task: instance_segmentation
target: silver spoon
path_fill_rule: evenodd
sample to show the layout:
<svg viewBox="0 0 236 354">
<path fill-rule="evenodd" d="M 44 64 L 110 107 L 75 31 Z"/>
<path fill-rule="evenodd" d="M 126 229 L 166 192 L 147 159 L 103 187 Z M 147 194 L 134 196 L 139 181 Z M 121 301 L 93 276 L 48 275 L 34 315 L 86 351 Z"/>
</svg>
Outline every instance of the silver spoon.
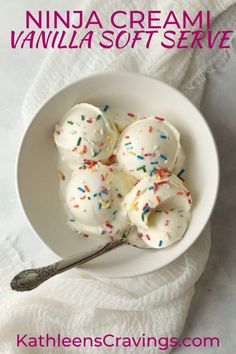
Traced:
<svg viewBox="0 0 236 354">
<path fill-rule="evenodd" d="M 116 241 L 107 243 L 106 245 L 94 252 L 82 257 L 77 255 L 74 255 L 68 258 L 63 259 L 57 262 L 50 265 L 34 269 L 30 269 L 22 271 L 15 276 L 11 282 L 10 285 L 13 290 L 22 292 L 31 290 L 37 287 L 44 282 L 50 278 L 74 267 L 83 264 L 108 252 L 112 250 L 121 246 L 129 244 L 127 237 Z"/>
</svg>

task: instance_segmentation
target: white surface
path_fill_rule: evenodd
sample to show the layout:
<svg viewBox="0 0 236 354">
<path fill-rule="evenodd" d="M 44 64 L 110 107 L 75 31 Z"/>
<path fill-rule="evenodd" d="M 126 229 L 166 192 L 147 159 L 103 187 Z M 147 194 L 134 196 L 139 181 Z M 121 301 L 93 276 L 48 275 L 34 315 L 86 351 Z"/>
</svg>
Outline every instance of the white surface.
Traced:
<svg viewBox="0 0 236 354">
<path fill-rule="evenodd" d="M 34 119 L 26 132 L 20 151 L 18 165 L 18 180 L 19 192 L 23 207 L 33 228 L 46 244 L 60 256 L 65 257 L 74 253 L 76 249 L 86 252 L 97 247 L 93 240 L 75 237 L 74 233 L 68 227 L 63 206 L 59 198 L 58 188 L 59 184 L 57 172 L 57 159 L 58 153 L 52 136 L 55 126 L 69 109 L 76 103 L 85 101 L 100 107 L 107 103 L 114 112 L 134 112 L 134 107 L 138 116 L 148 116 L 155 114 L 166 118 L 177 128 L 180 133 L 184 150 L 187 151 L 187 165 L 186 184 L 192 193 L 193 207 L 191 221 L 183 239 L 179 242 L 158 252 L 153 250 L 142 250 L 130 247 L 122 247 L 102 257 L 85 264 L 82 268 L 100 276 L 125 277 L 148 273 L 167 265 L 186 251 L 198 237 L 205 226 L 214 205 L 218 187 L 218 160 L 215 145 L 211 134 L 204 120 L 195 106 L 176 90 L 159 81 L 136 74 L 121 73 L 100 74 L 86 78 L 66 88 L 47 102 Z M 205 160 L 211 162 L 205 165 Z M 172 106 L 168 105 L 171 100 Z"/>
<path fill-rule="evenodd" d="M 222 180 L 218 202 L 212 220 L 213 237 L 212 242 L 212 249 L 208 265 L 202 278 L 197 285 L 197 289 L 185 328 L 182 336 L 220 336 L 222 344 L 221 353 L 227 354 L 232 352 L 235 345 L 235 303 L 236 299 L 235 276 L 236 271 L 234 250 L 236 246 L 236 240 L 234 236 L 236 226 L 235 221 L 234 203 L 235 187 L 235 166 L 232 162 L 232 153 L 236 150 L 235 89 L 236 58 L 232 55 L 226 67 L 217 67 L 217 72 L 208 76 L 202 106 L 202 110 L 210 123 L 217 140 L 222 164 Z M 40 66 L 46 52 L 21 51 L 17 52 L 9 50 L 5 44 L 10 26 L 9 19 L 5 14 L 14 9 L 11 15 L 11 22 L 18 24 L 22 21 L 19 15 L 23 5 L 29 7 L 28 1 L 14 2 L 6 2 L 1 0 L 0 4 L 5 10 L 0 12 L 1 22 L 1 39 L 5 39 L 0 58 L 0 92 L 1 120 L 0 135 L 1 147 L 0 151 L 1 167 L 0 179 L 1 183 L 1 210 L 1 238 L 7 236 L 14 239 L 16 235 L 22 235 L 15 240 L 16 245 L 21 251 L 23 258 L 34 258 L 35 251 L 42 244 L 33 235 L 26 223 L 18 204 L 14 186 L 14 168 L 16 152 L 16 147 L 23 130 L 21 116 L 21 107 L 23 98 Z M 55 6 L 47 1 L 41 1 L 40 6 Z M 215 348 L 203 350 L 207 353 L 216 353 Z M 191 348 L 187 353 L 196 353 L 197 349 Z M 45 247 L 44 256 L 50 255 Z M 184 354 L 186 350 L 175 351 Z M 40 264 L 40 259 L 37 259 L 37 264 Z"/>
</svg>

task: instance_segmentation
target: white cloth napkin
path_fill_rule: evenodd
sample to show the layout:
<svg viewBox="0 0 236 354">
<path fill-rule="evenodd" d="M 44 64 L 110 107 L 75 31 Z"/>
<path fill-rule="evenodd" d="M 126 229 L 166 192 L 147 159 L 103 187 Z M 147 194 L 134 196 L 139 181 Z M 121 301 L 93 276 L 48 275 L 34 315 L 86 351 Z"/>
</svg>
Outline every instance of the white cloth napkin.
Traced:
<svg viewBox="0 0 236 354">
<path fill-rule="evenodd" d="M 8 241 L 0 245 L 0 275 L 2 282 L 1 295 L 3 299 L 0 309 L 0 353 L 16 353 L 15 338 L 16 332 L 33 336 L 48 333 L 52 335 L 59 333 L 65 336 L 93 337 L 111 333 L 117 336 L 132 336 L 137 337 L 143 334 L 159 337 L 163 336 L 178 337 L 182 331 L 194 291 L 194 284 L 201 275 L 208 257 L 210 246 L 209 225 L 196 242 L 184 255 L 168 266 L 151 274 L 129 279 L 108 279 L 95 277 L 73 271 L 55 278 L 30 293 L 12 293 L 7 287 L 9 279 L 18 271 L 29 266 L 21 261 L 17 252 Z M 44 101 L 63 86 L 92 72 L 122 69 L 140 72 L 161 79 L 182 90 L 195 104 L 199 104 L 204 87 L 205 72 L 213 70 L 215 61 L 224 61 L 227 55 L 226 51 L 208 50 L 195 51 L 191 50 L 168 50 L 157 47 L 150 51 L 140 48 L 133 51 L 129 50 L 120 51 L 114 50 L 106 51 L 96 48 L 92 50 L 52 51 L 48 56 L 25 100 L 23 110 L 24 119 L 29 121 Z M 179 1 L 169 0 L 155 1 L 122 1 L 122 9 L 149 9 L 157 8 L 163 11 L 173 9 L 179 14 L 184 8 L 190 12 L 211 8 L 213 20 L 235 2 L 230 0 L 216 2 L 206 1 Z M 86 10 L 97 9 L 104 18 L 118 7 L 118 1 L 87 1 Z M 117 348 L 109 348 L 109 353 L 151 353 L 151 348 Z M 217 20 L 214 26 L 218 29 L 226 23 L 230 26 L 231 20 L 229 11 Z M 39 349 L 22 348 L 16 352 L 25 353 L 31 352 L 40 353 Z M 46 352 L 73 352 L 79 349 L 68 348 L 66 350 L 50 349 Z M 84 348 L 83 353 L 92 353 L 92 348 Z M 106 348 L 97 350 L 105 354 Z M 152 349 L 157 353 L 163 353 L 158 349 Z M 165 352 L 170 352 L 170 348 Z"/>
</svg>

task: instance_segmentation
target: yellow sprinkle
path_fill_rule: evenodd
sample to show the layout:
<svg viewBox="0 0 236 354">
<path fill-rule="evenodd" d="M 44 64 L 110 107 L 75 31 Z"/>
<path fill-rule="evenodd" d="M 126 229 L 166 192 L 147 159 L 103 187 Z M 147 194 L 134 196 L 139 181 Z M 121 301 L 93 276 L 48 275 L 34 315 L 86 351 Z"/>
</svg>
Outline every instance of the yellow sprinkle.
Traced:
<svg viewBox="0 0 236 354">
<path fill-rule="evenodd" d="M 131 155 L 136 156 L 136 154 L 135 153 L 131 151 L 131 152 L 128 153 Z"/>
<path fill-rule="evenodd" d="M 136 210 L 137 212 L 138 208 L 138 202 L 136 201 L 132 203 L 131 206 L 131 210 Z"/>
<path fill-rule="evenodd" d="M 112 140 L 114 140 L 112 136 L 107 136 L 107 139 L 110 143 L 114 141 Z"/>
<path fill-rule="evenodd" d="M 112 180 L 110 179 L 106 181 L 108 184 L 112 184 Z"/>
</svg>

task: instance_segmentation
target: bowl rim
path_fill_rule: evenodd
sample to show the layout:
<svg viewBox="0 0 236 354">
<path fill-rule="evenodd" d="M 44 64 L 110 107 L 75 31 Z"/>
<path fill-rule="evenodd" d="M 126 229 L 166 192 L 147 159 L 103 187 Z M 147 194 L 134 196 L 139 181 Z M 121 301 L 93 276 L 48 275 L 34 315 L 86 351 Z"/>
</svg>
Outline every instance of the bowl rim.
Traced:
<svg viewBox="0 0 236 354">
<path fill-rule="evenodd" d="M 162 85 L 175 91 L 179 95 L 187 99 L 189 104 L 197 111 L 201 117 L 207 131 L 212 140 L 212 146 L 216 160 L 216 166 L 215 182 L 216 186 L 208 216 L 201 227 L 197 237 L 190 242 L 187 247 L 182 249 L 171 261 L 168 261 L 158 268 L 150 271 L 146 270 L 135 272 L 131 275 L 105 275 L 102 273 L 96 272 L 75 266 L 75 269 L 86 272 L 89 274 L 106 278 L 131 278 L 147 274 L 150 274 L 167 266 L 175 261 L 185 253 L 197 240 L 207 226 L 215 206 L 217 200 L 219 188 L 220 174 L 219 154 L 213 133 L 208 123 L 203 115 L 197 107 L 179 90 L 156 78 L 136 72 L 127 71 L 123 70 L 123 71 L 117 70 L 119 71 L 113 71 L 105 72 L 101 71 L 85 76 L 80 79 L 78 79 L 58 90 L 45 101 L 36 112 L 30 121 L 29 121 L 24 129 L 19 142 L 16 156 L 15 169 L 15 181 L 17 198 L 28 224 L 36 237 L 55 255 L 61 259 L 61 257 L 50 247 L 47 244 L 39 235 L 28 217 L 27 212 L 23 204 L 22 191 L 20 191 L 19 174 L 20 159 L 25 139 L 30 129 L 41 110 L 45 108 L 52 99 L 60 93 L 67 90 L 80 82 L 82 82 L 96 78 L 103 77 L 124 76 L 127 80 L 127 77 L 138 77 L 145 78 L 152 81 L 157 81 Z"/>
</svg>

